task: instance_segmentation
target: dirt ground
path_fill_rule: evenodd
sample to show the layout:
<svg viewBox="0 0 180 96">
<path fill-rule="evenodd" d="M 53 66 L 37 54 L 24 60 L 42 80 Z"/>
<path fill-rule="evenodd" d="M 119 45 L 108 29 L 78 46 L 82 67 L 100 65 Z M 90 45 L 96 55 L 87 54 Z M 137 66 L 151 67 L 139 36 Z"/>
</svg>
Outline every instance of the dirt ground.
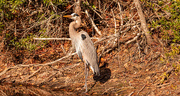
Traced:
<svg viewBox="0 0 180 96">
<path fill-rule="evenodd" d="M 67 59 L 60 63 L 47 66 L 37 66 L 21 67 L 10 69 L 0 77 L 0 94 L 4 96 L 8 95 L 9 96 L 50 96 L 73 95 L 104 95 L 133 96 L 137 95 L 150 96 L 175 96 L 180 95 L 180 73 L 178 70 L 179 66 L 172 67 L 180 64 L 179 60 L 180 56 L 177 56 L 173 58 L 169 58 L 169 62 L 168 63 L 160 59 L 163 55 L 161 50 L 154 50 L 157 49 L 162 49 L 157 46 L 151 51 L 147 55 L 138 52 L 136 47 L 132 47 L 136 45 L 131 45 L 133 46 L 129 49 L 121 47 L 114 50 L 110 52 L 106 55 L 101 58 L 100 69 L 101 73 L 101 77 L 93 77 L 92 71 L 89 72 L 88 81 L 87 80 L 88 88 L 88 93 L 84 93 L 85 89 L 84 88 L 84 83 L 85 79 L 84 74 L 84 64 L 78 59 L 77 55 L 72 56 L 72 57 Z"/>
</svg>

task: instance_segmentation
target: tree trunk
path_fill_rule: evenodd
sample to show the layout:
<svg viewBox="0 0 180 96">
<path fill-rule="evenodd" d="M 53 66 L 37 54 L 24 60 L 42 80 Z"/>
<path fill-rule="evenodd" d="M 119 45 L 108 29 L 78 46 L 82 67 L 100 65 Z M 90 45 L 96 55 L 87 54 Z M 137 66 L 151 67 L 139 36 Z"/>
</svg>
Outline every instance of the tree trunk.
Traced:
<svg viewBox="0 0 180 96">
<path fill-rule="evenodd" d="M 150 34 L 150 32 L 147 26 L 144 14 L 143 14 L 141 6 L 139 2 L 139 0 L 134 0 L 135 6 L 137 10 L 140 20 L 141 24 L 141 27 L 143 31 L 143 34 L 145 34 L 147 41 L 148 45 L 152 44 L 153 40 Z"/>
<path fill-rule="evenodd" d="M 79 14 L 77 15 L 81 16 L 81 5 L 80 7 L 81 0 L 74 0 L 76 4 L 75 5 L 74 9 L 74 13 Z"/>
</svg>

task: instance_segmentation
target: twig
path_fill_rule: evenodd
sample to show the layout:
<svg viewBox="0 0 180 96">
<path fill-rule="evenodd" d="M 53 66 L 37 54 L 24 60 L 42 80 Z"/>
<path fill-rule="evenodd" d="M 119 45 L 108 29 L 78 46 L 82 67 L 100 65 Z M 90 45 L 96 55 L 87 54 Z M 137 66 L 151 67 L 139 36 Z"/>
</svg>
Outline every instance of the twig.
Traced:
<svg viewBox="0 0 180 96">
<path fill-rule="evenodd" d="M 35 40 L 71 40 L 71 38 L 32 38 Z M 91 39 L 98 39 L 100 38 L 91 37 Z"/>
<path fill-rule="evenodd" d="M 139 41 L 136 39 L 136 42 L 138 43 L 136 43 L 138 47 L 139 53 L 139 57 L 140 59 L 141 55 L 140 53 L 141 53 Z"/>
<path fill-rule="evenodd" d="M 137 96 L 138 96 L 141 91 L 146 87 L 146 83 L 139 91 L 137 94 Z"/>
<path fill-rule="evenodd" d="M 117 36 L 118 32 L 117 34 L 113 34 L 102 38 L 100 39 L 97 40 L 99 41 L 94 42 L 95 44 L 104 40 L 107 39 L 114 37 L 117 37 L 118 35 Z"/>
<path fill-rule="evenodd" d="M 33 24 L 34 25 L 30 27 L 25 30 L 24 31 L 25 34 L 23 34 L 22 39 L 28 32 L 28 31 L 35 27 L 43 24 L 46 23 L 55 16 L 57 15 L 55 14 L 51 15 L 48 19 L 41 21 L 37 21 L 37 22 Z M 58 19 L 56 18 L 54 19 L 52 20 L 54 20 Z M 39 20 L 40 20 L 40 19 L 39 18 Z"/>
<path fill-rule="evenodd" d="M 106 9 L 104 10 L 104 14 L 108 8 L 113 4 L 114 0 L 112 0 L 110 4 L 109 3 L 107 8 L 106 6 Z"/>
<path fill-rule="evenodd" d="M 4 96 L 7 96 L 6 93 L 4 93 L 1 89 L 0 91 L 2 94 L 0 95 Z"/>
<path fill-rule="evenodd" d="M 132 92 L 127 96 L 131 96 L 134 92 Z"/>
<path fill-rule="evenodd" d="M 62 40 L 61 42 L 61 47 L 64 54 L 68 54 L 67 53 L 63 45 L 62 44 Z"/>
<path fill-rule="evenodd" d="M 50 76 L 41 81 L 39 81 L 41 82 L 37 84 L 44 84 L 44 83 L 49 81 L 47 80 L 49 80 L 58 73 L 56 72 L 54 73 Z"/>
<path fill-rule="evenodd" d="M 65 10 L 61 12 L 62 14 L 66 12 L 70 9 L 72 8 L 70 7 L 72 7 L 77 3 L 75 3 L 73 4 Z"/>
<path fill-rule="evenodd" d="M 86 4 L 87 4 L 89 8 L 93 11 L 102 19 L 104 18 L 98 13 L 96 9 L 92 8 L 88 2 L 83 0 L 85 3 Z"/>
<path fill-rule="evenodd" d="M 114 88 L 115 87 L 111 87 L 109 88 L 102 93 L 103 96 L 105 93 L 106 93 L 110 90 Z"/>
<path fill-rule="evenodd" d="M 137 32 L 137 36 L 130 40 L 125 43 L 127 45 L 132 42 L 133 42 L 138 39 L 138 37 L 142 34 L 138 33 Z"/>
<path fill-rule="evenodd" d="M 120 14 L 119 14 L 121 21 L 120 30 L 119 28 L 120 34 L 123 27 L 123 23 L 122 12 L 121 7 L 119 2 L 117 2 L 119 7 Z M 121 60 L 119 60 L 120 57 L 119 56 L 121 54 L 118 54 L 118 62 L 119 68 L 122 68 L 120 67 L 121 65 Z M 119 37 L 117 40 L 118 46 L 117 44 L 118 48 L 118 53 L 120 51 L 119 44 Z M 127 29 L 128 29 L 128 28 L 127 27 Z"/>
<path fill-rule="evenodd" d="M 113 15 L 114 22 L 115 26 L 115 35 L 116 33 L 116 21 L 115 16 L 113 10 L 111 10 Z"/>
<path fill-rule="evenodd" d="M 91 23 L 96 31 L 99 35 L 103 35 L 101 33 L 95 24 L 91 17 L 90 17 L 88 12 L 87 11 L 86 9 L 85 11 L 86 15 L 87 15 L 91 22 Z"/>
<path fill-rule="evenodd" d="M 120 16 L 121 22 L 121 26 L 123 26 L 123 22 L 122 13 L 121 7 L 119 1 L 118 4 L 120 12 Z M 121 27 L 121 29 L 122 29 L 122 28 Z"/>
<path fill-rule="evenodd" d="M 42 96 L 29 89 L 28 90 L 36 96 Z M 38 89 L 38 91 L 39 91 L 39 90 Z M 47 94 L 46 93 L 46 95 L 47 95 Z"/>
<path fill-rule="evenodd" d="M 111 40 L 113 40 L 114 38 L 111 38 L 106 44 L 102 50 L 102 51 L 99 57 L 100 57 L 110 51 L 110 49 L 109 49 L 105 51 L 106 47 L 109 46 L 113 44 Z M 111 44 L 109 45 L 109 44 Z M 105 52 L 104 51 L 105 51 Z"/>
<path fill-rule="evenodd" d="M 36 73 L 40 71 L 43 67 L 41 66 L 39 69 L 34 72 L 29 76 L 23 80 L 23 82 L 35 75 Z"/>
<path fill-rule="evenodd" d="M 35 40 L 72 40 L 69 38 L 32 38 Z"/>
<path fill-rule="evenodd" d="M 54 5 L 51 0 L 50 1 L 51 6 L 52 5 L 54 11 L 57 13 L 57 10 L 56 12 L 57 7 L 55 6 Z M 56 7 L 56 8 L 55 9 L 55 7 Z"/>
<path fill-rule="evenodd" d="M 165 83 L 167 84 L 160 85 L 155 87 L 159 87 L 157 88 L 161 87 L 166 86 L 171 84 L 169 83 Z"/>
</svg>

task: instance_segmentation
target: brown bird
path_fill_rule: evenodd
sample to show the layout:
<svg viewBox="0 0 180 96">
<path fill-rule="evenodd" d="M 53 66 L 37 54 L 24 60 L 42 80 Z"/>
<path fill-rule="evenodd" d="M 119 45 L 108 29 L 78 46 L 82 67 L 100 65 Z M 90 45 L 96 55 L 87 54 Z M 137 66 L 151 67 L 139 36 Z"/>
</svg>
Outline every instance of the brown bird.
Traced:
<svg viewBox="0 0 180 96">
<path fill-rule="evenodd" d="M 84 62 L 85 68 L 85 83 L 84 87 L 86 88 L 86 90 L 85 92 L 89 91 L 87 89 L 87 82 L 88 70 L 89 66 L 93 72 L 95 76 L 100 76 L 100 73 L 98 63 L 96 50 L 92 41 L 91 40 L 90 36 L 86 33 L 88 32 L 83 31 L 77 32 L 76 29 L 80 27 L 81 21 L 81 19 L 79 15 L 75 13 L 70 14 L 72 15 L 66 15 L 62 17 L 66 17 L 74 20 L 74 21 L 70 23 L 69 28 L 69 33 L 71 40 L 73 48 L 74 46 L 76 50 L 76 52 L 81 60 Z"/>
</svg>

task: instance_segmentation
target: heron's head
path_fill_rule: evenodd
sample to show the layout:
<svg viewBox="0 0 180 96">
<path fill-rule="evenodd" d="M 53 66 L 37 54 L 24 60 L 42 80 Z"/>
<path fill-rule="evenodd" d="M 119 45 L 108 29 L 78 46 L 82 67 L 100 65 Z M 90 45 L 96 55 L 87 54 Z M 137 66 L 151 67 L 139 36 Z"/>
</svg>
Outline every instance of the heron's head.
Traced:
<svg viewBox="0 0 180 96">
<path fill-rule="evenodd" d="M 75 20 L 78 20 L 76 19 L 80 16 L 78 14 L 74 13 L 70 14 L 72 15 L 68 15 L 62 16 L 68 18 Z"/>
</svg>

